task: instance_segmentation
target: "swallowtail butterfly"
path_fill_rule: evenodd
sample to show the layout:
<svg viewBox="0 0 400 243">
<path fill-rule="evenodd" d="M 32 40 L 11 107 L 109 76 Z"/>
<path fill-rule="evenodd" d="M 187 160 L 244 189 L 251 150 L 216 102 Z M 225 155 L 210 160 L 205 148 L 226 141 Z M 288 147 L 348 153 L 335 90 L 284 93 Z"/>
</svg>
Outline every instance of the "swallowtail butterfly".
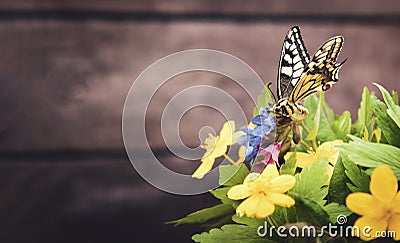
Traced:
<svg viewBox="0 0 400 243">
<path fill-rule="evenodd" d="M 338 81 L 338 74 L 339 70 L 345 61 L 341 63 L 337 64 L 337 58 L 342 47 L 344 38 L 341 36 L 336 36 L 326 41 L 316 52 L 310 59 L 301 36 L 299 27 L 293 26 L 288 32 L 283 43 L 279 65 L 277 82 L 278 90 L 277 89 L 278 100 L 273 107 L 273 111 L 276 117 L 278 126 L 283 127 L 292 126 L 293 132 L 293 142 L 298 143 L 300 139 L 297 123 L 305 119 L 308 114 L 307 110 L 302 104 L 305 98 L 311 94 L 327 90 Z"/>
</svg>

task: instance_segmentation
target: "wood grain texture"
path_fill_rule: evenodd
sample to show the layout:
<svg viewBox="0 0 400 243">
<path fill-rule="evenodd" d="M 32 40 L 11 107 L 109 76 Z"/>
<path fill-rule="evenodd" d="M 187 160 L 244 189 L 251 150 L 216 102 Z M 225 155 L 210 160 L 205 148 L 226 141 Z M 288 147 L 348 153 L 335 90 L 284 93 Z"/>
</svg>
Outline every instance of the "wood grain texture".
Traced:
<svg viewBox="0 0 400 243">
<path fill-rule="evenodd" d="M 336 1 L 267 1 L 259 0 L 241 1 L 185 0 L 160 1 L 96 0 L 83 1 L 71 0 L 28 0 L 22 1 L 2 0 L 0 4 L 0 112 L 0 242 L 158 242 L 162 241 L 190 242 L 190 235 L 202 230 L 198 227 L 167 227 L 164 222 L 181 217 L 191 212 L 218 203 L 210 195 L 188 196 L 176 196 L 159 191 L 148 184 L 135 172 L 125 154 L 121 132 L 122 109 L 129 89 L 141 72 L 152 63 L 167 55 L 187 49 L 202 48 L 216 49 L 237 56 L 250 65 L 265 82 L 272 82 L 274 91 L 282 40 L 291 25 L 300 25 L 304 41 L 310 54 L 329 38 L 339 34 L 344 36 L 346 42 L 338 60 L 348 59 L 340 74 L 340 81 L 325 96 L 337 113 L 350 109 L 354 121 L 364 85 L 377 92 L 371 82 L 378 82 L 389 90 L 398 89 L 400 53 L 398 42 L 400 35 L 400 4 L 399 0 L 376 1 L 372 0 Z M 150 144 L 165 166 L 186 174 L 193 173 L 199 162 L 179 159 L 166 151 L 160 130 L 160 117 L 165 106 L 178 92 L 195 85 L 210 85 L 230 93 L 240 104 L 249 119 L 254 105 L 244 91 L 230 79 L 215 74 L 200 72 L 182 75 L 166 82 L 158 91 L 148 109 L 146 120 L 148 142 L 138 140 L 133 148 L 140 156 L 146 142 Z M 206 124 L 218 130 L 224 122 L 223 116 L 215 111 L 201 108 L 190 111 L 183 118 L 180 125 L 180 135 L 185 144 L 195 146 L 200 144 L 198 130 Z M 220 98 L 199 92 L 196 97 L 218 102 Z"/>
<path fill-rule="evenodd" d="M 0 4 L 0 9 L 45 9 L 54 10 L 58 9 L 69 10 L 91 9 L 100 10 L 135 11 L 154 12 L 186 13 L 190 12 L 195 13 L 235 13 L 264 14 L 291 14 L 295 13 L 306 14 L 372 14 L 399 14 L 400 10 L 398 1 L 394 0 L 388 0 L 383 4 L 377 1 L 371 0 L 359 0 L 349 1 L 343 0 L 326 2 L 322 1 L 310 0 L 295 2 L 288 0 L 265 1 L 261 0 L 251 0 L 244 2 L 239 0 L 223 1 L 204 0 L 202 1 L 190 0 L 182 1 L 176 0 L 166 1 L 158 0 L 140 1 L 118 0 L 113 1 L 99 0 L 80 1 L 76 0 L 29 0 L 21 1 L 3 0 Z"/>
<path fill-rule="evenodd" d="M 130 87 L 141 72 L 150 64 L 167 55 L 183 50 L 197 48 L 208 48 L 223 51 L 239 57 L 253 67 L 265 82 L 272 82 L 274 91 L 281 44 L 287 29 L 294 23 L 286 25 L 264 24 L 194 23 L 109 23 L 93 21 L 79 24 L 60 22 L 32 22 L 0 23 L 0 52 L 2 56 L 0 63 L 0 80 L 2 96 L 1 109 L 8 112 L 0 121 L 0 150 L 66 149 L 122 149 L 121 123 L 124 101 Z M 373 89 L 372 82 L 379 82 L 388 89 L 396 89 L 399 75 L 397 65 L 400 55 L 400 51 L 397 47 L 400 36 L 400 29 L 396 27 L 375 26 L 331 25 L 326 26 L 305 24 L 301 26 L 305 43 L 310 53 L 317 49 L 319 45 L 332 36 L 339 34 L 345 36 L 345 44 L 339 60 L 349 59 L 341 70 L 339 83 L 326 93 L 327 100 L 338 113 L 349 109 L 355 116 L 360 100 L 362 87 L 366 85 Z M 205 84 L 219 87 L 233 95 L 250 119 L 253 104 L 244 91 L 227 78 L 206 73 L 182 75 L 169 81 L 159 90 L 151 103 L 146 117 L 149 127 L 148 134 L 151 144 L 156 147 L 163 146 L 159 124 L 162 112 L 169 100 L 180 91 L 194 85 Z M 181 135 L 189 145 L 199 144 L 197 132 L 201 126 L 209 125 L 218 130 L 223 122 L 223 118 L 209 119 L 211 115 L 218 117 L 210 111 L 194 111 L 182 121 Z M 218 99 L 218 97 L 209 97 L 205 94 L 198 94 L 209 99 Z M 143 147 L 143 141 L 137 141 L 137 148 Z M 187 128 L 187 123 L 196 130 Z"/>
<path fill-rule="evenodd" d="M 0 206 L 0 238 L 2 242 L 149 242 L 158 242 L 161 235 L 167 239 L 183 242 L 188 242 L 192 233 L 202 230 L 198 227 L 186 226 L 175 228 L 164 223 L 178 218 L 203 207 L 215 205 L 218 201 L 209 195 L 204 195 L 188 197 L 171 195 L 152 187 L 137 175 L 127 159 L 100 161 L 83 160 L 78 163 L 71 163 L 67 161 L 44 161 L 33 163 L 23 161 L 10 163 L 4 162 L 0 163 L 0 193 L 1 197 Z"/>
</svg>

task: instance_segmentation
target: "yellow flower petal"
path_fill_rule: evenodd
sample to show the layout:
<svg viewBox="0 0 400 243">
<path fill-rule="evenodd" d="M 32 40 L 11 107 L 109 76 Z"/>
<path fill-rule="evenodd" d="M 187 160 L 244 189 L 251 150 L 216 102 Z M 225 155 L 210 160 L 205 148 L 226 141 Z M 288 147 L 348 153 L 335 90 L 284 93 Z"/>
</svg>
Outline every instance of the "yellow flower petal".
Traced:
<svg viewBox="0 0 400 243">
<path fill-rule="evenodd" d="M 385 217 L 375 218 L 377 217 L 362 216 L 364 217 L 361 217 L 355 221 L 354 226 L 357 226 L 360 230 L 360 236 L 359 236 L 362 240 L 367 241 L 374 239 L 378 232 L 381 232 L 386 231 L 387 227 L 387 218 Z"/>
<path fill-rule="evenodd" d="M 220 137 L 219 142 L 221 145 L 231 145 L 234 143 L 233 140 L 233 134 L 235 130 L 235 122 L 232 120 L 225 122 L 222 129 L 220 133 Z M 225 154 L 225 151 L 224 152 Z"/>
<path fill-rule="evenodd" d="M 239 216 L 247 215 L 249 217 L 254 217 L 256 214 L 260 200 L 260 198 L 255 195 L 253 195 L 246 199 L 237 207 L 236 211 Z"/>
<path fill-rule="evenodd" d="M 371 175 L 370 190 L 372 194 L 362 193 L 351 193 L 346 199 L 346 204 L 348 208 L 354 212 L 363 216 L 356 220 L 354 226 L 358 227 L 360 235 L 358 236 L 363 240 L 371 240 L 384 234 L 384 236 L 388 236 L 388 232 L 385 232 L 388 227 L 390 231 L 394 231 L 393 239 L 400 240 L 400 192 L 397 192 L 398 187 L 396 178 L 390 168 L 386 166 L 378 166 Z M 366 231 L 367 227 L 371 230 Z"/>
<path fill-rule="evenodd" d="M 389 167 L 385 166 L 378 166 L 373 172 L 371 176 L 370 189 L 371 193 L 387 206 L 390 206 L 393 200 L 397 193 L 398 187 L 397 180 L 393 172 Z"/>
<path fill-rule="evenodd" d="M 295 200 L 291 197 L 287 195 L 278 193 L 268 193 L 266 196 L 270 202 L 271 201 L 274 204 L 281 206 L 288 207 L 290 207 L 294 205 L 295 204 Z"/>
<path fill-rule="evenodd" d="M 296 166 L 302 168 L 310 166 L 313 162 L 317 162 L 318 160 L 316 156 L 312 153 L 310 152 L 306 153 L 302 152 L 297 152 L 296 155 Z"/>
<path fill-rule="evenodd" d="M 229 146 L 237 142 L 237 138 L 242 133 L 238 132 L 234 133 L 235 128 L 235 124 L 234 121 L 229 121 L 225 123 L 224 124 L 219 136 L 213 136 L 211 133 L 206 139 L 204 143 L 206 143 L 200 147 L 206 149 L 206 151 L 202 159 L 208 158 L 209 159 L 215 159 L 224 155 L 227 149 L 227 146 Z"/>
<path fill-rule="evenodd" d="M 400 215 L 400 191 L 398 192 L 397 193 L 394 200 L 393 199 L 391 210 L 394 213 L 399 213 Z"/>
<path fill-rule="evenodd" d="M 371 195 L 371 194 L 359 192 L 355 192 L 348 195 L 346 199 L 346 205 L 349 209 L 357 214 L 362 215 L 367 215 L 373 217 L 381 217 L 385 215 L 386 211 L 385 209 L 376 198 Z"/>
<path fill-rule="evenodd" d="M 262 219 L 263 219 L 267 216 L 272 214 L 274 211 L 275 207 L 264 195 L 260 194 L 255 194 L 242 202 L 238 207 L 236 211 L 239 216 L 247 215 L 249 217 L 256 217 Z"/>
<path fill-rule="evenodd" d="M 227 145 L 233 145 L 231 144 L 237 143 L 238 138 L 243 135 L 246 135 L 246 133 L 242 131 L 236 131 L 238 132 L 234 132 L 232 136 L 232 143 Z"/>
<path fill-rule="evenodd" d="M 257 125 L 251 122 L 250 122 L 248 126 L 248 128 L 252 128 L 253 129 L 257 127 Z"/>
<path fill-rule="evenodd" d="M 271 164 L 267 165 L 267 166 L 262 173 L 262 176 L 268 180 L 270 180 L 279 176 L 279 173 L 275 164 Z"/>
<path fill-rule="evenodd" d="M 339 155 L 339 151 L 333 146 L 340 144 L 344 143 L 343 142 L 342 140 L 335 140 L 330 142 L 326 142 L 320 145 L 317 149 L 315 153 L 308 151 L 307 153 L 303 152 L 295 152 L 296 154 L 296 166 L 302 168 L 310 166 L 313 162 L 316 162 L 323 158 L 329 159 L 328 160 L 331 165 L 335 165 Z M 288 152 L 284 157 L 285 160 L 287 160 L 291 157 L 294 152 Z M 331 175 L 333 173 L 331 173 L 327 175 Z"/>
<path fill-rule="evenodd" d="M 327 142 L 323 143 L 317 148 L 316 153 L 317 160 L 320 160 L 321 158 L 325 158 L 333 165 L 335 165 L 338 157 L 339 155 L 339 151 L 333 146 L 341 144 L 344 142 L 341 140 L 333 140 L 335 141 Z"/>
<path fill-rule="evenodd" d="M 327 167 L 327 169 L 326 174 L 328 175 L 328 179 L 326 183 L 323 185 L 329 185 L 331 177 L 332 177 L 333 173 L 334 167 L 328 164 Z"/>
<path fill-rule="evenodd" d="M 201 147 L 206 150 L 206 151 L 203 156 L 203 158 L 207 157 L 213 151 L 217 141 L 218 137 L 219 136 L 215 136 L 210 133 L 206 139 L 205 138 L 204 145 L 200 145 L 200 147 Z"/>
<path fill-rule="evenodd" d="M 236 211 L 238 215 L 246 215 L 249 217 L 255 217 L 263 219 L 274 212 L 275 206 L 274 204 L 290 207 L 295 203 L 292 198 L 282 193 L 293 187 L 295 183 L 295 177 L 291 175 L 279 175 L 276 165 L 268 165 L 265 169 L 262 174 L 255 173 L 251 173 L 247 176 L 242 185 L 233 186 L 228 192 L 228 198 L 235 200 L 246 198 L 238 207 Z"/>
<path fill-rule="evenodd" d="M 217 158 L 222 156 L 226 153 L 227 147 L 225 144 L 222 144 L 217 142 L 217 143 L 214 148 L 209 155 L 205 157 L 208 158 L 215 160 Z"/>
<path fill-rule="evenodd" d="M 228 198 L 235 200 L 237 200 L 249 197 L 251 195 L 251 191 L 250 191 L 248 186 L 246 185 L 236 185 L 229 189 L 229 190 L 227 194 Z"/>
<path fill-rule="evenodd" d="M 193 178 L 202 179 L 206 173 L 207 174 L 212 168 L 215 160 L 208 157 L 203 159 L 201 164 L 193 174 L 192 176 Z"/>
<path fill-rule="evenodd" d="M 268 186 L 268 188 L 271 192 L 278 193 L 283 193 L 289 190 L 295 186 L 296 180 L 294 176 L 292 175 L 281 175 L 271 180 Z"/>
<path fill-rule="evenodd" d="M 263 219 L 269 215 L 273 214 L 275 207 L 268 199 L 265 195 L 259 194 L 260 200 L 256 213 L 256 217 L 262 219 Z"/>
<path fill-rule="evenodd" d="M 237 162 L 236 162 L 237 164 L 241 163 L 245 160 L 246 154 L 246 147 L 242 146 L 241 145 L 238 151 L 238 157 L 239 157 Z"/>
<path fill-rule="evenodd" d="M 255 181 L 260 179 L 261 175 L 259 173 L 251 172 L 253 173 L 249 173 L 244 180 L 243 184 L 245 184 L 254 183 Z"/>
<path fill-rule="evenodd" d="M 396 232 L 393 238 L 397 241 L 400 240 L 400 214 L 393 214 L 389 220 L 388 223 L 388 230 L 390 231 L 394 231 Z"/>
</svg>

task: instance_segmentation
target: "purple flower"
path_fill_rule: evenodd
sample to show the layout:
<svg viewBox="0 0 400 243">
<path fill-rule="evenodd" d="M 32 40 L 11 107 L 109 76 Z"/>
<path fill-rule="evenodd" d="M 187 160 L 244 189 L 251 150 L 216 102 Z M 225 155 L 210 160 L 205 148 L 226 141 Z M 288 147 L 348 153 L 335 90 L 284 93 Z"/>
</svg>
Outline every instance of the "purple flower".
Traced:
<svg viewBox="0 0 400 243">
<path fill-rule="evenodd" d="M 256 163 L 255 161 L 253 164 L 251 170 L 251 172 L 262 173 L 266 166 L 270 164 L 275 164 L 279 168 L 278 158 L 281 150 L 281 146 L 279 142 L 275 142 L 271 144 L 268 147 L 260 149 L 257 155 Z M 260 156 L 260 160 L 258 159 Z"/>
</svg>

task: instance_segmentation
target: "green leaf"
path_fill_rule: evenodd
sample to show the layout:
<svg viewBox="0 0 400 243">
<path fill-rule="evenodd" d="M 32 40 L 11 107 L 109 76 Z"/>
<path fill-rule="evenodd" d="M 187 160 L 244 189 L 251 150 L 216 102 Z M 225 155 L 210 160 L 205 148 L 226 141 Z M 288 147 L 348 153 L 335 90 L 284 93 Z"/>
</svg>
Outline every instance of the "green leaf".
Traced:
<svg viewBox="0 0 400 243">
<path fill-rule="evenodd" d="M 327 159 L 324 158 L 319 161 L 312 163 L 310 166 L 303 168 L 301 172 L 295 175 L 296 180 L 296 184 L 290 191 L 298 194 L 312 200 L 316 202 L 322 206 L 327 202 L 323 200 L 326 196 L 328 192 L 328 187 L 324 187 L 324 185 L 328 179 L 328 175 L 326 174 L 327 170 L 327 166 L 329 162 Z"/>
<path fill-rule="evenodd" d="M 317 137 L 317 141 L 324 143 L 324 142 L 336 140 L 338 138 L 333 130 L 326 120 L 325 116 L 322 114 L 321 116 L 319 129 Z"/>
<path fill-rule="evenodd" d="M 322 105 L 323 110 L 322 108 L 322 110 L 325 115 L 326 120 L 330 126 L 331 125 L 332 125 L 335 120 L 336 120 L 336 116 L 332 109 L 324 99 L 324 101 Z"/>
<path fill-rule="evenodd" d="M 367 128 L 370 136 L 372 132 L 373 118 L 372 114 L 373 108 L 373 107 L 371 99 L 371 95 L 367 87 L 364 87 L 363 91 L 362 98 L 358 112 L 358 118 L 356 126 L 357 132 L 358 137 L 362 137 L 364 132 L 364 129 Z"/>
<path fill-rule="evenodd" d="M 229 186 L 233 186 L 242 183 L 247 175 L 249 174 L 249 170 L 247 168 L 244 164 L 239 164 L 241 165 L 223 165 L 219 166 L 220 177 L 219 178 L 219 183 L 220 185 Z"/>
<path fill-rule="evenodd" d="M 306 138 L 305 139 L 309 141 L 315 141 L 318 131 L 318 129 L 320 125 L 320 121 L 322 106 L 324 98 L 323 99 L 324 95 L 322 92 L 320 95 L 318 104 L 317 109 L 315 112 L 314 118 L 312 123 L 311 128 Z"/>
<path fill-rule="evenodd" d="M 259 110 L 257 109 L 264 107 L 272 107 L 272 106 L 275 102 L 275 100 L 272 92 L 270 88 L 271 83 L 267 83 L 264 88 L 260 95 L 258 97 L 257 101 L 257 105 L 254 109 L 253 114 L 253 116 L 255 116 L 259 114 Z"/>
<path fill-rule="evenodd" d="M 335 113 L 334 112 L 324 100 L 323 105 L 323 110 L 325 114 L 325 116 L 329 125 L 332 125 L 333 123 L 336 119 Z"/>
<path fill-rule="evenodd" d="M 395 104 L 398 105 L 399 105 L 399 97 L 398 92 L 397 92 L 393 90 L 392 93 L 392 98 Z"/>
<path fill-rule="evenodd" d="M 352 183 L 346 182 L 346 184 L 352 192 L 363 192 L 368 193 L 369 191 L 369 184 L 370 180 L 368 175 L 362 170 L 352 161 L 345 154 L 341 153 L 340 154 L 340 158 L 345 168 L 345 173 L 347 177 L 351 182 Z"/>
<path fill-rule="evenodd" d="M 192 238 L 195 242 L 219 242 L 223 243 L 228 242 L 274 242 L 273 240 L 259 236 L 257 232 L 259 227 L 264 225 L 264 221 L 256 218 L 249 218 L 245 216 L 241 217 L 234 215 L 231 220 L 239 224 L 229 224 L 225 225 L 220 228 L 211 229 L 209 232 L 204 232 L 200 234 L 193 235 Z"/>
<path fill-rule="evenodd" d="M 332 126 L 332 129 L 338 138 L 344 141 L 347 139 L 347 134 L 350 134 L 351 130 L 351 115 L 349 111 L 344 111 L 342 115 L 337 118 L 334 122 Z"/>
<path fill-rule="evenodd" d="M 400 108 L 398 105 L 397 106 L 387 90 L 380 85 L 376 83 L 373 84 L 378 87 L 381 92 L 385 102 L 388 107 L 387 112 L 388 114 L 393 120 L 397 125 L 399 128 L 400 126 Z"/>
<path fill-rule="evenodd" d="M 287 174 L 294 175 L 296 170 L 296 153 L 293 153 L 285 162 L 281 167 L 280 170 L 280 174 Z"/>
<path fill-rule="evenodd" d="M 237 215 L 233 215 L 232 218 L 233 221 L 239 224 L 247 225 L 250 226 L 254 227 L 258 227 L 262 225 L 264 225 L 264 220 L 263 220 L 256 218 L 250 218 L 246 216 L 245 215 L 241 217 Z"/>
<path fill-rule="evenodd" d="M 318 97 L 315 95 L 311 95 L 307 97 L 306 97 L 304 101 L 304 107 L 306 107 L 309 113 L 307 117 L 303 120 L 303 125 L 309 130 L 310 130 L 313 124 L 314 118 L 314 116 L 318 108 L 319 100 L 318 102 Z M 303 137 L 307 136 L 309 134 L 303 134 L 302 138 Z M 305 132 L 304 130 L 303 132 Z"/>
<path fill-rule="evenodd" d="M 214 228 L 219 228 L 223 226 L 223 225 L 235 223 L 232 220 L 232 216 L 231 214 L 227 214 L 227 215 L 223 217 L 215 222 L 213 222 L 209 224 L 203 224 L 200 226 L 205 227 L 206 227 L 205 230 L 208 231 Z"/>
<path fill-rule="evenodd" d="M 184 218 L 168 222 L 165 223 L 168 224 L 173 224 L 176 226 L 181 224 L 185 224 L 202 223 L 207 221 L 227 214 L 233 212 L 233 209 L 231 205 L 225 204 L 218 204 L 218 205 L 208 208 L 203 209 L 190 214 L 185 217 Z"/>
<path fill-rule="evenodd" d="M 303 222 L 316 226 L 320 226 L 325 225 L 331 221 L 328 214 L 321 205 L 310 199 L 296 193 L 290 192 L 288 195 L 292 197 L 295 201 L 295 205 L 291 207 L 287 208 L 286 207 L 276 206 L 273 214 L 269 217 L 274 226 L 277 227 L 287 224 Z"/>
<path fill-rule="evenodd" d="M 348 156 L 349 159 L 358 165 L 370 168 L 374 168 L 380 165 L 386 165 L 390 167 L 393 171 L 398 180 L 400 179 L 400 149 L 394 146 L 386 144 L 380 144 L 364 141 L 354 136 L 350 135 L 349 136 L 353 141 L 348 144 L 343 144 L 335 146 L 339 149 L 339 151 Z"/>
<path fill-rule="evenodd" d="M 208 232 L 204 232 L 200 234 L 196 234 L 192 236 L 192 240 L 196 242 L 211 243 L 239 242 L 261 243 L 264 242 L 276 242 L 265 238 L 261 238 L 257 233 L 257 228 L 249 227 L 251 226 L 232 224 L 228 224 L 218 228 L 212 229 Z"/>
<path fill-rule="evenodd" d="M 387 112 L 387 108 L 385 104 L 377 99 L 373 99 L 374 107 L 374 112 L 377 118 L 376 121 L 379 128 L 381 129 L 383 136 L 387 142 L 388 143 L 395 146 L 400 147 L 400 129 L 390 116 L 389 116 Z"/>
<path fill-rule="evenodd" d="M 288 213 L 289 222 L 287 223 L 305 222 L 311 225 L 318 226 L 326 225 L 330 222 L 330 218 L 328 214 L 320 204 L 304 196 L 294 193 L 289 193 L 290 196 L 294 198 L 296 202 L 295 205 L 287 209 Z"/>
<path fill-rule="evenodd" d="M 225 204 L 229 204 L 234 208 L 236 208 L 240 203 L 240 201 L 234 200 L 228 198 L 227 193 L 231 187 L 221 187 L 223 188 L 218 188 L 214 190 L 210 190 L 209 192 L 215 197 L 219 199 Z"/>
<path fill-rule="evenodd" d="M 359 188 L 354 185 L 350 183 L 346 183 L 346 184 L 350 191 L 354 192 L 358 192 L 361 190 Z"/>
<path fill-rule="evenodd" d="M 278 226 L 284 225 L 288 223 L 297 222 L 295 216 L 292 215 L 292 218 L 289 218 L 288 215 L 288 210 L 289 208 L 281 206 L 276 205 L 275 208 L 274 213 L 266 218 L 273 223 L 271 224 L 275 226 L 276 227 L 280 227 Z"/>
<path fill-rule="evenodd" d="M 306 107 L 309 112 L 308 116 L 303 120 L 303 124 L 310 130 L 312 126 L 314 118 L 314 116 L 318 108 L 318 103 L 319 105 L 318 99 L 316 95 L 309 95 L 304 101 L 304 107 Z"/>
<path fill-rule="evenodd" d="M 227 193 L 231 187 L 223 187 L 219 188 L 212 190 L 209 191 L 213 196 L 219 199 L 222 199 L 227 197 Z"/>
<path fill-rule="evenodd" d="M 346 217 L 352 214 L 352 211 L 347 208 L 346 206 L 338 204 L 339 203 L 330 203 L 323 207 L 325 211 L 329 214 L 330 219 L 333 224 L 336 224 L 337 222 L 338 216 L 344 216 Z"/>
<path fill-rule="evenodd" d="M 341 204 L 345 204 L 345 200 L 347 196 L 351 191 L 348 188 L 346 184 L 350 182 L 345 173 L 345 168 L 342 162 L 342 158 L 341 160 L 340 156 L 335 165 L 332 176 L 330 182 L 328 192 L 328 202 L 332 202 L 331 203 L 335 202 Z"/>
<path fill-rule="evenodd" d="M 320 120 L 316 140 L 321 142 L 322 143 L 327 141 L 331 141 L 337 139 L 337 138 L 331 127 L 328 122 L 327 119 L 323 113 L 321 113 L 320 116 Z M 306 127 L 310 130 L 314 121 L 315 115 L 317 112 L 319 101 L 319 100 L 316 95 L 311 95 L 305 99 L 305 101 L 304 106 L 308 109 L 309 113 L 309 114 L 303 122 L 304 126 Z M 308 135 L 307 133 L 306 135 L 304 129 L 302 133 L 303 137 Z"/>
</svg>

